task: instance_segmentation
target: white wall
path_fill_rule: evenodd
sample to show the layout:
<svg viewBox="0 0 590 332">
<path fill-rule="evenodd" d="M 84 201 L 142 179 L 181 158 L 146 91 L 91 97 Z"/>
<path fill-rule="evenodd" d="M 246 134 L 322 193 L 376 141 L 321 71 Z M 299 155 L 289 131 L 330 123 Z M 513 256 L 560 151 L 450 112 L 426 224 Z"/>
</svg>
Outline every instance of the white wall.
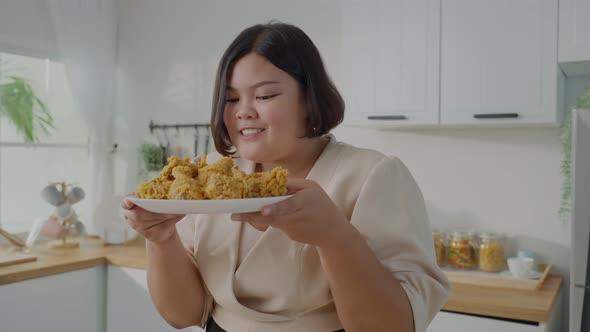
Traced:
<svg viewBox="0 0 590 332">
<path fill-rule="evenodd" d="M 567 282 L 570 242 L 569 223 L 561 221 L 558 214 L 562 179 L 560 173 L 560 134 L 558 128 L 496 129 L 431 129 L 396 131 L 382 131 L 342 127 L 334 131 L 338 139 L 400 156 L 413 173 L 422 189 L 428 204 L 432 225 L 439 228 L 449 228 L 461 226 L 503 232 L 510 236 L 509 254 L 513 254 L 517 248 L 526 247 L 539 252 L 542 260 L 555 264 L 558 272 L 563 273 Z M 119 93 L 117 102 L 118 112 L 135 115 L 138 131 L 127 133 L 129 126 L 122 120 L 118 134 L 123 140 L 134 135 L 146 135 L 149 119 L 167 123 L 208 121 L 215 68 L 222 52 L 239 31 L 249 25 L 276 18 L 299 25 L 315 42 L 323 56 L 329 70 L 338 85 L 339 71 L 346 68 L 339 64 L 340 24 L 338 1 L 301 1 L 297 2 L 262 0 L 244 2 L 216 1 L 213 7 L 210 2 L 185 0 L 174 2 L 174 6 L 157 0 L 128 0 L 121 4 L 119 35 Z M 568 105 L 583 85 L 590 84 L 590 79 L 568 84 Z M 122 193 L 133 188 L 123 185 L 126 158 L 119 156 L 119 189 Z"/>
<path fill-rule="evenodd" d="M 44 57 L 50 56 L 53 57 L 57 55 L 57 45 L 49 11 L 48 1 L 44 0 L 27 0 L 7 1 L 3 0 L 0 7 L 0 49 L 6 52 Z"/>
</svg>

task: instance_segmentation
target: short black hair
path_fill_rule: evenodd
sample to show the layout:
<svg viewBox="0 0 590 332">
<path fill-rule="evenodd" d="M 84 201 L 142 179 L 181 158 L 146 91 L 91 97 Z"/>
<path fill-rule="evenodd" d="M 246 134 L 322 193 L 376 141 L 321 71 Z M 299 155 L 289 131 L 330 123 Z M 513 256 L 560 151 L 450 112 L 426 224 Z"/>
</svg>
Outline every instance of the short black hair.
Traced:
<svg viewBox="0 0 590 332">
<path fill-rule="evenodd" d="M 211 129 L 217 151 L 226 156 L 234 154 L 235 150 L 224 122 L 223 115 L 225 107 L 228 79 L 234 64 L 240 59 L 246 55 L 253 52 L 265 58 L 275 66 L 284 71 L 296 80 L 299 84 L 305 97 L 308 122 L 306 128 L 305 137 L 317 137 L 328 133 L 343 121 L 345 104 L 340 94 L 325 69 L 320 53 L 310 38 L 299 28 L 293 25 L 275 21 L 264 24 L 259 24 L 246 28 L 234 39 L 221 58 L 216 75 L 211 118 Z"/>
</svg>

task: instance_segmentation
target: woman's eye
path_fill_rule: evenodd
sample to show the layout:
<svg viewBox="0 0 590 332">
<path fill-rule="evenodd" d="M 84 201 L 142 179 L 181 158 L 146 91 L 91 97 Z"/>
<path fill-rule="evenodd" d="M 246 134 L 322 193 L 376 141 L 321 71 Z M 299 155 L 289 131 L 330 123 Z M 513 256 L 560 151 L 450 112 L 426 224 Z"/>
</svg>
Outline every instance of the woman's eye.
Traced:
<svg viewBox="0 0 590 332">
<path fill-rule="evenodd" d="M 257 96 L 256 99 L 261 100 L 267 100 L 272 98 L 280 94 L 273 94 L 271 95 Z"/>
<path fill-rule="evenodd" d="M 237 98 L 228 98 L 224 101 L 227 103 L 235 103 L 239 101 L 239 99 Z"/>
</svg>

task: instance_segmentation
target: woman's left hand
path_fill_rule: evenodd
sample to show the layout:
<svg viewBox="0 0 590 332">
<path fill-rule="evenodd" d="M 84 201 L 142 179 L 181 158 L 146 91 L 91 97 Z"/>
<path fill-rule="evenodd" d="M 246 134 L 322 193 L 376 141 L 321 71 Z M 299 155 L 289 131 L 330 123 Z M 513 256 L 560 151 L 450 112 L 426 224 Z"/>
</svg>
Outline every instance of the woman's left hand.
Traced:
<svg viewBox="0 0 590 332">
<path fill-rule="evenodd" d="M 236 214 L 232 214 L 231 219 L 235 221 L 247 222 L 258 230 L 264 231 L 270 226 L 281 230 L 294 241 L 310 244 L 320 247 L 341 239 L 341 234 L 352 226 L 342 212 L 333 202 L 322 188 L 315 182 L 310 180 L 290 179 L 288 185 L 289 193 L 294 195 L 290 198 L 274 204 L 263 207 L 260 212 Z"/>
</svg>

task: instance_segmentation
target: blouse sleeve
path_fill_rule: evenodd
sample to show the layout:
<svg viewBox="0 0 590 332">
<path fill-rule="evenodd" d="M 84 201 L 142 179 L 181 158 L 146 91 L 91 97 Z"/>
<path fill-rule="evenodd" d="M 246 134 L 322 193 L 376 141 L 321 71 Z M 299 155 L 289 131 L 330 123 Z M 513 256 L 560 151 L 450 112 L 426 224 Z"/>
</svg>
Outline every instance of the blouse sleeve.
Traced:
<svg viewBox="0 0 590 332">
<path fill-rule="evenodd" d="M 450 291 L 449 281 L 436 264 L 429 222 L 423 197 L 420 190 L 409 171 L 399 158 L 392 157 L 384 157 L 375 166 L 367 177 L 362 187 L 351 217 L 351 222 L 367 240 L 370 246 L 382 264 L 399 280 L 409 299 L 413 312 L 415 331 L 424 332 L 434 317 L 446 302 Z"/>
<path fill-rule="evenodd" d="M 196 231 L 196 216 L 192 215 L 188 215 L 178 222 L 176 226 L 178 234 L 186 252 L 194 265 L 198 268 L 200 268 L 196 259 L 195 245 L 194 247 Z M 203 288 L 205 292 L 203 302 L 204 306 L 202 314 L 199 320 L 199 326 L 204 329 L 212 313 L 214 305 L 214 301 L 206 285 L 203 282 Z"/>
</svg>

